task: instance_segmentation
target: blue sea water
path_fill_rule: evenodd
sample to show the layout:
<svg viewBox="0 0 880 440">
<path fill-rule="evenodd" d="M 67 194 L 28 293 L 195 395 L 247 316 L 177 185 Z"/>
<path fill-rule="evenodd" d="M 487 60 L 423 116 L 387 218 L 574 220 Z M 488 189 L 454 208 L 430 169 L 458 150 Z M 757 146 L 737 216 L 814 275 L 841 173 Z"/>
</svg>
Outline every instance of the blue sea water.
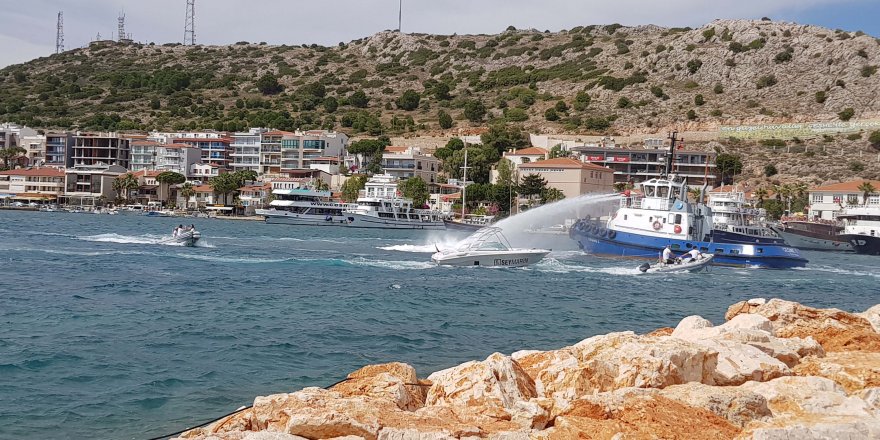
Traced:
<svg viewBox="0 0 880 440">
<path fill-rule="evenodd" d="M 597 334 L 625 330 L 644 332 L 675 324 L 686 315 L 698 314 L 718 323 L 730 303 L 754 297 L 780 297 L 815 306 L 861 311 L 880 301 L 880 260 L 876 257 L 805 252 L 811 262 L 807 269 L 782 271 L 714 267 L 710 274 L 642 275 L 633 261 L 599 258 L 580 253 L 566 237 L 538 236 L 555 250 L 544 262 L 526 269 L 437 268 L 428 261 L 435 242 L 443 245 L 456 239 L 445 232 L 393 231 L 298 227 L 239 221 L 196 219 L 204 238 L 196 248 L 159 244 L 181 220 L 170 218 L 0 211 L 0 438 L 148 438 L 183 429 L 251 403 L 256 396 L 331 384 L 364 364 L 398 361 L 414 364 L 421 376 L 468 360 L 524 349 L 550 349 L 568 345 Z"/>
</svg>

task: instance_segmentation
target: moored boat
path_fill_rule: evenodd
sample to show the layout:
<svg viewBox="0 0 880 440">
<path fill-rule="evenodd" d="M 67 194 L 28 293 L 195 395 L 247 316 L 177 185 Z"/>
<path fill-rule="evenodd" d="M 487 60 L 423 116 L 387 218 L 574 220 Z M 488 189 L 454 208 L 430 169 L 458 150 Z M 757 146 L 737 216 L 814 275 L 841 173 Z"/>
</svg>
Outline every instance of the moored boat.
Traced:
<svg viewBox="0 0 880 440">
<path fill-rule="evenodd" d="M 785 240 L 775 231 L 763 225 L 758 221 L 762 211 L 747 206 L 744 191 L 733 190 L 728 192 L 709 192 L 708 204 L 713 214 L 713 234 L 715 241 L 756 244 L 785 244 Z"/>
<path fill-rule="evenodd" d="M 350 216 L 343 214 L 345 210 L 355 208 L 356 204 L 336 202 L 331 200 L 332 193 L 329 191 L 316 189 L 306 184 L 298 183 L 292 183 L 290 188 L 276 189 L 272 191 L 274 199 L 268 209 L 257 209 L 255 213 L 264 217 L 266 223 L 274 223 L 309 226 L 335 226 L 346 225 L 351 221 Z"/>
<path fill-rule="evenodd" d="M 535 264 L 544 258 L 551 251 L 546 249 L 513 248 L 502 232 L 501 228 L 493 227 L 488 227 L 481 230 L 461 242 L 454 249 L 439 251 L 432 255 L 432 261 L 440 265 L 464 266 L 499 267 L 521 267 Z"/>
<path fill-rule="evenodd" d="M 415 209 L 412 199 L 402 197 L 397 187 L 397 179 L 393 176 L 385 174 L 375 175 L 368 180 L 358 199 L 355 207 L 343 211 L 347 221 L 343 226 L 361 228 L 404 229 L 426 229 L 441 230 L 446 228 L 439 212 L 427 209 Z"/>
<path fill-rule="evenodd" d="M 495 216 L 477 215 L 466 215 L 463 220 L 456 221 L 454 220 L 444 220 L 445 228 L 451 230 L 472 231 L 476 231 L 482 228 L 489 226 L 495 222 Z"/>
<path fill-rule="evenodd" d="M 844 231 L 839 237 L 849 243 L 855 251 L 860 254 L 875 255 L 880 255 L 880 206 L 859 206 L 855 207 L 848 207 L 836 217 L 844 222 Z"/>
<path fill-rule="evenodd" d="M 839 221 L 821 220 L 810 221 L 812 220 L 794 218 L 783 218 L 780 222 L 769 226 L 784 239 L 787 244 L 793 247 L 804 250 L 829 251 L 853 251 L 852 245 L 840 236 L 843 231 L 843 226 Z"/>
</svg>

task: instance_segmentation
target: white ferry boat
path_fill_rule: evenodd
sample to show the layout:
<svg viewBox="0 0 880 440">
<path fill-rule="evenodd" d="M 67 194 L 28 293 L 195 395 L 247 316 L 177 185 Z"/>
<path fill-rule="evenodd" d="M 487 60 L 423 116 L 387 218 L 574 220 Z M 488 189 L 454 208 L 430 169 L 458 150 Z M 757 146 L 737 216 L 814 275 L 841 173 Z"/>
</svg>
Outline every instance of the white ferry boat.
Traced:
<svg viewBox="0 0 880 440">
<path fill-rule="evenodd" d="M 872 255 L 880 255 L 880 207 L 876 206 L 853 206 L 846 209 L 836 217 L 844 222 L 844 231 L 839 237 L 849 242 L 857 253 Z"/>
<path fill-rule="evenodd" d="M 274 223 L 311 226 L 337 226 L 346 225 L 351 222 L 350 215 L 344 214 L 344 210 L 356 208 L 356 204 L 332 202 L 331 198 L 332 192 L 316 190 L 308 186 L 296 184 L 294 188 L 288 189 L 276 189 L 272 191 L 274 199 L 268 209 L 258 209 L 254 213 L 264 216 L 267 223 Z"/>
<path fill-rule="evenodd" d="M 368 180 L 357 201 L 356 207 L 345 210 L 343 214 L 347 221 L 344 226 L 362 228 L 405 229 L 433 229 L 442 230 L 446 228 L 439 212 L 427 209 L 416 209 L 411 199 L 401 197 L 397 187 L 397 179 L 393 176 L 385 174 L 375 175 Z"/>
<path fill-rule="evenodd" d="M 711 209 L 713 214 L 714 241 L 721 241 L 737 243 L 785 244 L 784 240 L 773 230 L 760 224 L 758 220 L 762 215 L 760 210 L 748 207 L 745 198 L 745 193 L 738 190 L 726 192 L 708 192 L 708 205 Z"/>
</svg>

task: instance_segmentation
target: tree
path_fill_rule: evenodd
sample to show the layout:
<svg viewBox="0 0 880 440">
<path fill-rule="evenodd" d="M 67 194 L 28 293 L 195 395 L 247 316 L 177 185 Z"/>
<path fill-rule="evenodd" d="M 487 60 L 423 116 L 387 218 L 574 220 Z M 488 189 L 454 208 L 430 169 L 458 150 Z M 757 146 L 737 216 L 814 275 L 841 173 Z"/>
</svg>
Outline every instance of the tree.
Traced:
<svg viewBox="0 0 880 440">
<path fill-rule="evenodd" d="M 353 93 L 349 96 L 348 100 L 349 104 L 355 107 L 360 108 L 367 108 L 370 98 L 362 90 L 358 90 Z"/>
<path fill-rule="evenodd" d="M 546 120 L 549 121 L 555 121 L 559 120 L 559 116 L 557 112 L 554 108 L 551 107 L 546 110 L 544 114 Z"/>
<path fill-rule="evenodd" d="M 726 177 L 731 177 L 742 172 L 743 165 L 741 159 L 738 155 L 734 155 L 726 153 L 720 153 L 716 158 L 716 169 L 720 174 L 722 179 L 722 183 L 727 183 Z"/>
<path fill-rule="evenodd" d="M 770 199 L 772 200 L 767 200 L 763 203 L 763 207 L 766 211 L 769 218 L 772 219 L 779 219 L 782 215 L 784 211 L 784 207 L 781 201 Z"/>
<path fill-rule="evenodd" d="M 15 146 L 11 146 L 0 150 L 0 158 L 2 158 L 4 163 L 4 168 L 8 169 L 10 168 L 9 161 L 23 155 L 28 151 L 21 147 Z"/>
<path fill-rule="evenodd" d="M 246 182 L 251 181 L 256 181 L 258 177 L 258 173 L 253 170 L 240 170 L 233 173 L 235 179 L 238 183 L 239 187 L 243 186 Z"/>
<path fill-rule="evenodd" d="M 515 167 L 513 163 L 508 159 L 503 157 L 496 163 L 495 167 L 497 174 L 496 184 L 503 185 L 512 185 L 517 183 L 514 177 L 514 171 Z"/>
<path fill-rule="evenodd" d="M 426 203 L 429 197 L 429 191 L 426 182 L 421 177 L 417 176 L 406 179 L 397 186 L 404 198 L 405 197 L 413 200 L 414 206 L 419 207 L 423 207 Z"/>
<path fill-rule="evenodd" d="M 241 186 L 237 177 L 232 173 L 224 173 L 212 178 L 209 183 L 212 188 L 214 193 L 223 197 L 224 204 L 227 204 L 228 200 L 228 195 L 234 193 Z"/>
<path fill-rule="evenodd" d="M 847 108 L 838 113 L 838 117 L 843 121 L 849 121 L 855 114 L 855 110 L 852 108 Z"/>
<path fill-rule="evenodd" d="M 869 196 L 877 191 L 877 190 L 870 181 L 866 181 L 858 186 L 858 190 L 863 193 L 863 204 L 867 205 L 867 200 Z"/>
<path fill-rule="evenodd" d="M 331 96 L 324 99 L 323 104 L 324 108 L 327 113 L 334 113 L 338 108 L 338 100 L 334 97 Z"/>
<path fill-rule="evenodd" d="M 450 129 L 453 125 L 453 120 L 450 114 L 443 110 L 440 110 L 438 113 L 439 125 L 441 129 Z"/>
<path fill-rule="evenodd" d="M 499 155 L 508 150 L 525 148 L 529 145 L 529 141 L 521 127 L 514 125 L 507 125 L 503 123 L 497 123 L 491 125 L 488 132 L 481 135 L 481 140 L 484 145 L 495 148 Z"/>
<path fill-rule="evenodd" d="M 696 94 L 694 100 L 695 105 L 700 106 L 704 105 L 705 104 L 705 100 L 703 95 L 701 94 Z"/>
<path fill-rule="evenodd" d="M 277 78 L 271 73 L 266 73 L 257 80 L 256 85 L 258 89 L 262 94 L 267 95 L 275 95 L 280 93 L 284 89 L 282 85 L 279 84 Z"/>
<path fill-rule="evenodd" d="M 181 187 L 180 194 L 185 200 L 185 208 L 189 208 L 189 203 L 191 199 L 195 194 L 194 186 L 190 183 L 183 183 L 185 184 Z"/>
<path fill-rule="evenodd" d="M 535 196 L 541 196 L 547 188 L 547 183 L 545 179 L 538 174 L 529 174 L 522 178 L 521 182 L 517 187 L 518 195 L 525 196 L 529 199 L 529 205 L 531 205 Z"/>
<path fill-rule="evenodd" d="M 464 115 L 469 121 L 474 122 L 481 122 L 485 116 L 487 112 L 485 105 L 479 100 L 468 100 L 464 105 Z"/>
<path fill-rule="evenodd" d="M 433 87 L 433 91 L 434 95 L 438 100 L 445 101 L 451 99 L 450 92 L 450 87 L 447 83 L 443 82 L 439 82 Z"/>
<path fill-rule="evenodd" d="M 774 164 L 768 164 L 764 166 L 764 175 L 767 177 L 771 177 L 779 173 L 778 172 L 778 171 Z"/>
<path fill-rule="evenodd" d="M 467 147 L 468 165 L 469 169 L 467 175 L 468 180 L 477 183 L 488 183 L 489 181 L 491 166 L 500 160 L 500 155 L 496 149 L 490 146 L 484 145 L 473 145 Z M 464 165 L 465 149 L 461 149 L 453 152 L 443 163 L 443 170 L 452 178 L 461 179 L 463 175 L 461 167 Z"/>
<path fill-rule="evenodd" d="M 565 197 L 564 193 L 557 188 L 551 187 L 545 189 L 542 193 L 542 203 L 547 204 L 545 203 L 550 203 L 558 201 L 564 199 Z"/>
<path fill-rule="evenodd" d="M 132 191 L 137 190 L 140 186 L 139 179 L 131 173 L 127 173 L 117 177 L 112 184 L 113 190 L 117 193 L 117 197 L 123 199 L 127 204 L 130 200 Z"/>
<path fill-rule="evenodd" d="M 554 109 L 558 112 L 561 113 L 565 113 L 568 111 L 568 107 L 566 103 L 564 101 L 560 100 L 554 105 Z"/>
<path fill-rule="evenodd" d="M 769 194 L 769 193 L 765 188 L 761 187 L 754 191 L 754 195 L 757 199 L 758 200 L 757 204 L 757 208 L 763 208 L 763 207 L 765 200 Z"/>
<path fill-rule="evenodd" d="M 363 139 L 352 143 L 348 148 L 348 152 L 352 154 L 358 155 L 363 157 L 365 163 L 372 165 L 377 157 L 381 166 L 381 156 L 386 146 L 390 145 L 390 140 L 386 137 L 382 138 L 372 139 Z"/>
<path fill-rule="evenodd" d="M 870 135 L 868 139 L 868 140 L 873 148 L 880 150 L 880 131 L 873 131 Z"/>
<path fill-rule="evenodd" d="M 435 151 L 434 156 L 441 160 L 445 161 L 456 151 L 460 150 L 464 148 L 464 143 L 462 139 L 458 138 L 451 138 L 444 147 L 439 148 Z"/>
<path fill-rule="evenodd" d="M 549 158 L 552 159 L 566 156 L 566 152 L 565 152 L 560 144 L 558 144 L 553 146 L 550 150 L 549 154 Z"/>
<path fill-rule="evenodd" d="M 360 190 L 364 189 L 367 180 L 367 176 L 363 174 L 358 174 L 350 177 L 344 182 L 341 188 L 341 198 L 346 202 L 353 202 L 357 200 Z"/>
<path fill-rule="evenodd" d="M 186 177 L 182 174 L 170 171 L 165 171 L 156 176 L 156 181 L 164 184 L 171 185 L 175 185 L 183 183 L 186 181 Z"/>
<path fill-rule="evenodd" d="M 577 93 L 573 106 L 576 111 L 582 111 L 586 110 L 590 103 L 591 99 L 588 93 L 582 90 Z"/>
<path fill-rule="evenodd" d="M 420 103 L 421 95 L 417 92 L 411 89 L 408 89 L 397 99 L 396 104 L 398 108 L 402 110 L 411 111 L 417 109 Z"/>
</svg>

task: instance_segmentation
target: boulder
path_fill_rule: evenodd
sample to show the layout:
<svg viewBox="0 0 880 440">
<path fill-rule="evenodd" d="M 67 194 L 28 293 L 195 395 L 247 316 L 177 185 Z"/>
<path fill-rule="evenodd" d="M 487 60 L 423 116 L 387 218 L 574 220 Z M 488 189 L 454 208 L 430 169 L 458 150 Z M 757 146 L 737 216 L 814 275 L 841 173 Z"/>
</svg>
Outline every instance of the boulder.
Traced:
<svg viewBox="0 0 880 440">
<path fill-rule="evenodd" d="M 184 437 L 195 440 L 310 440 L 302 437 L 285 433 L 265 431 L 232 431 L 230 432 L 224 432 L 213 434 L 203 434 L 191 437 Z"/>
<path fill-rule="evenodd" d="M 384 364 L 366 366 L 348 375 L 347 380 L 330 388 L 344 396 L 367 396 L 387 399 L 393 401 L 400 409 L 412 411 L 424 405 L 426 395 L 425 388 L 419 385 L 419 381 L 414 368 L 407 364 L 395 362 Z"/>
<path fill-rule="evenodd" d="M 818 376 L 830 379 L 840 385 L 849 393 L 853 393 L 869 387 L 880 387 L 880 353 L 870 352 L 838 352 L 829 354 L 823 358 L 809 357 L 803 360 L 793 371 L 794 375 L 805 376 Z"/>
<path fill-rule="evenodd" d="M 826 352 L 837 351 L 880 351 L 880 335 L 866 318 L 836 309 L 820 309 L 804 306 L 798 303 L 779 299 L 773 299 L 761 305 L 751 305 L 746 302 L 741 302 L 731 306 L 725 316 L 730 320 L 741 314 L 757 314 L 765 317 L 771 321 L 774 333 L 777 337 L 788 338 L 797 337 L 806 338 L 811 336 L 820 343 Z"/>
<path fill-rule="evenodd" d="M 535 381 L 536 389 L 541 396 L 552 398 L 558 403 L 570 401 L 584 395 L 627 387 L 650 388 L 661 388 L 671 385 L 695 381 L 699 382 L 712 383 L 717 360 L 717 353 L 697 344 L 667 336 L 639 336 L 630 331 L 597 336 L 584 340 L 573 346 L 551 351 L 529 354 L 519 358 L 518 362 Z"/>
<path fill-rule="evenodd" d="M 874 331 L 880 333 L 880 304 L 877 304 L 864 312 L 856 314 L 859 316 L 869 321 L 873 327 Z"/>
<path fill-rule="evenodd" d="M 880 387 L 874 387 L 861 390 L 858 394 L 859 397 L 866 401 L 867 404 L 879 414 L 880 414 Z"/>
<path fill-rule="evenodd" d="M 696 383 L 690 383 L 679 385 L 673 385 L 660 391 L 661 396 L 678 401 L 692 407 L 704 409 L 724 418 L 737 427 L 743 427 L 753 420 L 763 420 L 771 416 L 766 399 L 761 395 L 755 392 L 741 389 L 737 387 L 724 387 L 712 386 Z"/>
<path fill-rule="evenodd" d="M 537 396 L 534 382 L 515 360 L 499 353 L 494 353 L 482 362 L 472 361 L 455 367 L 433 373 L 427 378 L 432 384 L 427 394 L 426 405 L 431 406 L 443 405 L 450 406 L 480 407 L 488 410 L 499 409 L 513 409 L 518 402 L 528 400 Z"/>
</svg>

